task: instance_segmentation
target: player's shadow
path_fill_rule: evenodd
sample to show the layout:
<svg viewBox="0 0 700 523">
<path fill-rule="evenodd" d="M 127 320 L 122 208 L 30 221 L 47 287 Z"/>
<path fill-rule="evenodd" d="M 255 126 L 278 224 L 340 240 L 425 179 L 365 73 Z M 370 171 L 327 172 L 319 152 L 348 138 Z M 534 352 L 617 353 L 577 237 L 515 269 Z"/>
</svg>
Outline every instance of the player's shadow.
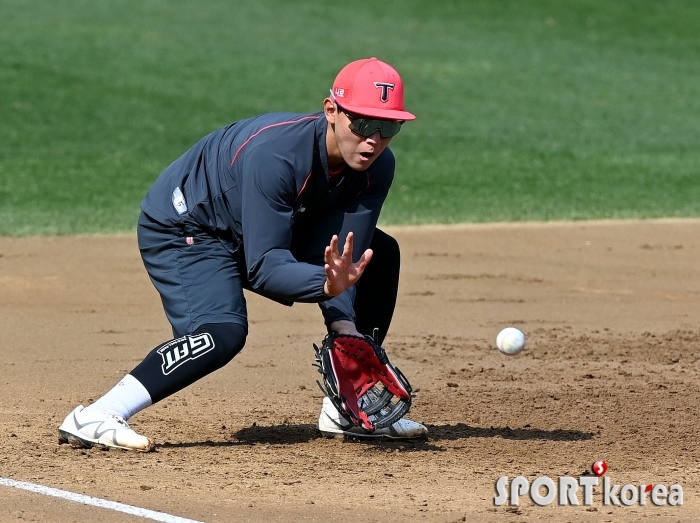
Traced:
<svg viewBox="0 0 700 523">
<path fill-rule="evenodd" d="M 315 424 L 301 424 L 295 425 L 285 424 L 273 426 L 260 426 L 256 424 L 239 430 L 231 435 L 229 441 L 214 441 L 210 440 L 181 442 L 177 443 L 165 442 L 156 446 L 163 448 L 221 447 L 249 446 L 259 444 L 267 444 L 290 445 L 308 442 L 321 436 Z"/>
<path fill-rule="evenodd" d="M 368 446 L 377 451 L 400 451 L 404 452 L 445 451 L 438 442 L 474 438 L 487 438 L 500 437 L 505 439 L 524 440 L 576 441 L 593 439 L 594 433 L 561 429 L 547 430 L 526 427 L 513 429 L 509 427 L 475 427 L 462 423 L 450 425 L 427 425 L 429 432 L 427 439 L 401 441 L 401 440 L 346 438 L 345 443 Z M 306 443 L 323 437 L 315 424 L 282 424 L 270 426 L 261 426 L 255 425 L 241 429 L 231 435 L 231 439 L 227 441 L 200 441 L 176 443 L 166 442 L 157 446 L 163 448 L 206 447 L 227 447 L 264 444 L 269 445 L 292 445 Z"/>
<path fill-rule="evenodd" d="M 236 432 L 233 436 L 239 443 L 254 445 L 259 444 L 267 444 L 290 445 L 309 442 L 323 437 L 315 424 L 284 424 L 273 426 L 257 426 L 247 427 Z M 409 441 L 399 441 L 379 439 L 350 438 L 345 438 L 345 442 L 373 446 L 383 450 L 416 451 L 442 451 L 443 449 L 430 443 L 428 439 Z"/>
<path fill-rule="evenodd" d="M 304 443 L 322 437 L 315 424 L 286 424 L 270 426 L 261 426 L 255 425 L 238 430 L 233 436 L 237 441 L 251 445 L 258 444 L 295 444 Z"/>
<path fill-rule="evenodd" d="M 461 423 L 450 425 L 427 425 L 429 432 L 429 439 L 435 441 L 455 440 L 473 438 L 487 438 L 500 437 L 504 439 L 519 440 L 577 441 L 593 439 L 595 433 L 576 430 L 555 429 L 548 430 L 533 428 L 526 424 L 523 428 L 497 427 L 476 427 Z"/>
</svg>

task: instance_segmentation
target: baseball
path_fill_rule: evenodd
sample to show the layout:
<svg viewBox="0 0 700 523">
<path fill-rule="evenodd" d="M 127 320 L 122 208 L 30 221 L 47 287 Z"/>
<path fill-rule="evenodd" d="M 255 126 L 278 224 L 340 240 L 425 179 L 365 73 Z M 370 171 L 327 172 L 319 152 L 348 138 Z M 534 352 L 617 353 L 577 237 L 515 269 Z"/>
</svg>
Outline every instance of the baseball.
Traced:
<svg viewBox="0 0 700 523">
<path fill-rule="evenodd" d="M 496 343 L 498 350 L 502 353 L 508 355 L 514 355 L 519 353 L 525 346 L 526 341 L 523 332 L 513 327 L 506 327 L 497 335 Z"/>
</svg>

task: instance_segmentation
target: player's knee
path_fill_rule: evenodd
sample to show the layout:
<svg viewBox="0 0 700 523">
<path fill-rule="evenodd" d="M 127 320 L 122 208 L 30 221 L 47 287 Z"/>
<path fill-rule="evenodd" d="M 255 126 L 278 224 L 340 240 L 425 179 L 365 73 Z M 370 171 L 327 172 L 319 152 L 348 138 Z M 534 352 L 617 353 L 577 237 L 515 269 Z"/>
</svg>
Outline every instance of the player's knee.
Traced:
<svg viewBox="0 0 700 523">
<path fill-rule="evenodd" d="M 236 323 L 213 323 L 211 324 L 203 324 L 195 330 L 194 334 L 199 334 L 208 333 L 214 342 L 215 350 L 211 351 L 211 357 L 208 363 L 214 368 L 219 368 L 224 366 L 230 362 L 244 347 L 247 335 L 247 327 Z"/>
</svg>

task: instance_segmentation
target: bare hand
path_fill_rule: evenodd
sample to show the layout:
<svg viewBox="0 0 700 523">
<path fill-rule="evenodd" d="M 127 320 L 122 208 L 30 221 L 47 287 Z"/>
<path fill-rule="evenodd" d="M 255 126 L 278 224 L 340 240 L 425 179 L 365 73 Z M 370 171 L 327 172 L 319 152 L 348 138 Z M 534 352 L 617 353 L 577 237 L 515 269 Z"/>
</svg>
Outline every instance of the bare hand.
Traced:
<svg viewBox="0 0 700 523">
<path fill-rule="evenodd" d="M 347 236 L 342 255 L 338 250 L 338 236 L 334 235 L 331 240 L 330 245 L 326 247 L 324 255 L 325 263 L 324 269 L 326 273 L 327 279 L 324 285 L 324 292 L 330 296 L 337 296 L 357 282 L 371 259 L 373 254 L 372 249 L 367 249 L 356 264 L 352 262 L 353 242 L 353 233 L 349 232 Z"/>
</svg>

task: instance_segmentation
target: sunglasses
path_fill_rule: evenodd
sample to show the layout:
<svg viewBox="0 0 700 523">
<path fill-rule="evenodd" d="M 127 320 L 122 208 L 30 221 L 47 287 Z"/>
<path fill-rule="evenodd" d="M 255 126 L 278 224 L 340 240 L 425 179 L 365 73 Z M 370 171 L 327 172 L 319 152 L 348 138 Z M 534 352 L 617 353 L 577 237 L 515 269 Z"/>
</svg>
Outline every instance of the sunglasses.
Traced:
<svg viewBox="0 0 700 523">
<path fill-rule="evenodd" d="M 339 111 L 344 113 L 350 121 L 349 127 L 352 131 L 360 136 L 365 138 L 369 137 L 377 131 L 379 131 L 382 138 L 390 138 L 396 135 L 401 129 L 403 121 L 374 119 L 356 115 L 348 112 L 341 106 L 333 95 L 333 98 Z"/>
</svg>

